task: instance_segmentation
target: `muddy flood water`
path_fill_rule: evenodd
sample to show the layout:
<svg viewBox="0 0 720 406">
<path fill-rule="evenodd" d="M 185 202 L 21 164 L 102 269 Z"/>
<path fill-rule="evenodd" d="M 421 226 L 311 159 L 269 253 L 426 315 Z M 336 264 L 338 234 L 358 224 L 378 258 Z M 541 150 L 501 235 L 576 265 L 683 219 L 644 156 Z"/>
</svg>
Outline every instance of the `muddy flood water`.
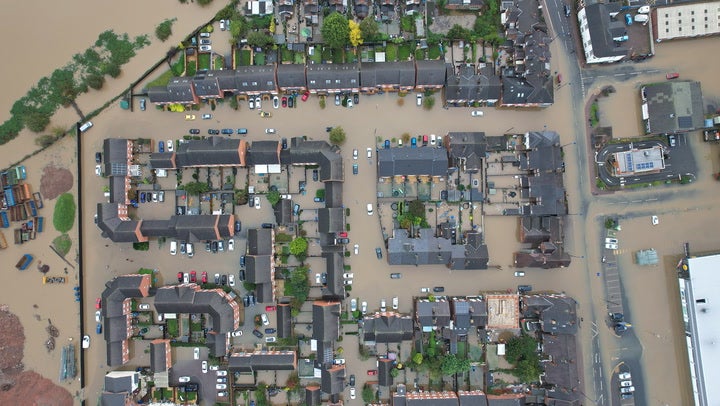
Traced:
<svg viewBox="0 0 720 406">
<path fill-rule="evenodd" d="M 655 191 L 630 192 L 599 198 L 587 213 L 573 212 L 568 221 L 571 227 L 585 221 L 588 236 L 574 235 L 567 247 L 583 255 L 568 268 L 551 271 L 530 270 L 522 280 L 513 277 L 512 254 L 520 245 L 516 241 L 518 231 L 517 218 L 487 215 L 484 224 L 492 269 L 479 272 L 451 272 L 444 268 L 390 267 L 375 257 L 374 248 L 383 246 L 379 216 L 367 216 L 364 205 L 375 202 L 375 161 L 364 158 L 365 148 L 375 146 L 376 136 L 386 140 L 404 134 L 443 134 L 449 131 L 484 131 L 489 135 L 547 129 L 559 131 L 564 143 L 584 135 L 575 133 L 569 112 L 573 101 L 560 89 L 554 106 L 542 111 L 521 111 L 484 108 L 484 118 L 472 118 L 468 109 L 441 109 L 438 103 L 430 113 L 415 106 L 413 98 L 406 97 L 402 106 L 394 94 L 363 97 L 352 110 L 329 104 L 322 110 L 314 97 L 297 108 L 274 110 L 272 119 L 263 119 L 242 104 L 239 113 L 223 105 L 213 112 L 213 120 L 185 122 L 181 113 L 125 111 L 114 105 L 94 120 L 95 127 L 84 136 L 83 213 L 71 232 L 74 244 L 66 264 L 47 247 L 58 234 L 47 220 L 46 231 L 28 245 L 10 247 L 0 253 L 10 275 L 0 287 L 0 297 L 21 320 L 27 337 L 24 365 L 57 382 L 60 350 L 48 354 L 44 347 L 47 318 L 61 329 L 58 345 L 90 334 L 92 343 L 87 353 L 87 386 L 82 391 L 78 381 L 62 384 L 77 398 L 94 402 L 101 390 L 106 367 L 104 339 L 94 331 L 94 303 L 108 279 L 143 267 L 159 269 L 161 283 L 173 283 L 177 271 L 236 273 L 240 253 L 244 251 L 245 241 L 238 237 L 236 251 L 212 255 L 199 248 L 195 259 L 170 255 L 167 248 L 152 241 L 149 252 L 136 252 L 128 245 L 115 245 L 103 239 L 93 223 L 94 206 L 103 199 L 102 187 L 108 182 L 93 175 L 93 154 L 101 148 L 103 138 L 143 136 L 163 140 L 180 138 L 190 128 L 199 128 L 204 135 L 208 128 L 248 127 L 250 141 L 265 139 L 264 128 L 276 128 L 279 138 L 305 135 L 313 139 L 326 139 L 325 127 L 341 125 L 349 135 L 342 151 L 345 162 L 344 204 L 350 208 L 351 242 L 359 244 L 359 254 L 348 258 L 356 279 L 350 296 L 367 302 L 370 311 L 378 308 L 380 300 L 399 296 L 400 312 L 412 312 L 411 298 L 423 287 L 444 286 L 448 295 L 469 295 L 480 291 L 513 289 L 520 282 L 534 285 L 535 289 L 563 291 L 578 299 L 580 316 L 587 316 L 589 307 L 604 307 L 601 278 L 591 277 L 592 300 L 587 296 L 586 279 L 600 269 L 600 246 L 584 246 L 585 240 L 594 241 L 605 215 L 618 214 L 623 217 L 619 260 L 626 296 L 634 318 L 633 323 L 644 348 L 645 385 L 654 390 L 650 404 L 680 405 L 689 397 L 687 375 L 673 269 L 685 241 L 690 241 L 693 252 L 715 251 L 714 236 L 720 228 L 717 185 L 710 175 L 719 170 L 720 147 L 703 144 L 698 133 L 690 143 L 699 165 L 698 181 L 690 186 L 671 188 L 671 196 L 649 204 L 636 204 L 637 196 L 652 195 Z M 125 66 L 120 79 L 108 81 L 102 91 L 80 96 L 77 104 L 84 110 L 92 110 L 120 92 L 165 53 L 170 44 L 212 16 L 222 4 L 217 1 L 205 9 L 171 0 L 101 3 L 78 0 L 44 5 L 39 15 L 34 4 L 14 0 L 0 19 L 0 34 L 24 33 L 31 17 L 33 35 L 23 35 L 14 53 L 24 65 L 20 72 L 8 63 L 0 67 L 6 96 L 0 102 L 0 118 L 7 119 L 11 104 L 41 78 L 93 43 L 99 33 L 109 28 L 132 35 L 150 34 L 152 42 Z M 682 78 L 701 80 L 707 103 L 719 104 L 720 82 L 712 80 L 706 67 L 718 64 L 718 38 L 658 44 L 656 58 L 633 67 L 681 72 Z M 606 80 L 594 83 L 587 93 L 592 93 L 611 83 L 618 92 L 600 103 L 602 125 L 612 125 L 616 134 L 629 137 L 639 133 L 636 98 L 639 81 Z M 74 139 L 70 136 L 40 155 L 27 160 L 28 182 L 39 189 L 41 168 L 51 162 L 75 172 L 77 156 Z M 84 228 L 85 303 L 84 310 L 86 331 L 80 332 L 79 310 L 72 291 L 77 273 L 77 226 L 81 221 Z M 49 274 L 69 277 L 66 285 L 42 285 L 36 266 L 20 273 L 12 266 L 25 251 L 52 267 Z M 28 132 L 0 148 L 0 168 L 35 148 L 33 135 Z M 272 213 L 266 199 L 261 210 L 239 207 L 237 211 L 246 229 L 272 220 Z M 635 250 L 655 247 L 662 258 L 658 267 L 639 267 L 632 262 Z M 168 217 L 173 211 L 171 200 L 141 207 L 138 215 L 150 218 Z M 151 35 L 156 23 L 175 16 L 174 37 L 162 44 Z M 348 369 L 363 382 L 366 369 L 374 368 L 374 361 L 359 361 L 355 351 L 347 351 Z M 51 125 L 68 126 L 77 120 L 74 110 L 60 110 Z M 568 185 L 581 169 L 572 165 L 578 151 L 566 151 Z M 321 185 L 309 182 L 309 194 L 296 200 L 307 210 L 317 206 L 312 202 L 312 191 Z M 352 149 L 360 150 L 359 175 L 351 174 Z M 130 353 L 146 360 L 146 344 L 137 342 Z M 236 342 L 247 349 L 257 343 L 249 333 Z M 48 200 L 42 214 L 50 221 L 54 202 Z M 649 221 L 650 214 L 660 215 L 660 224 L 654 228 Z M 612 366 L 616 355 L 609 351 L 601 355 Z M 568 190 L 571 207 L 580 191 Z M 402 272 L 402 280 L 390 280 L 389 272 Z M 246 313 L 246 321 L 261 309 L 260 305 Z M 174 179 L 165 180 L 162 186 L 170 191 Z M 563 67 L 562 58 L 554 58 L 553 66 Z M 83 24 L 67 24 L 70 18 L 81 19 Z M 589 332 L 581 331 L 583 349 Z M 662 81 L 664 73 L 648 78 Z M 311 275 L 325 270 L 311 269 Z M 344 344 L 350 349 L 352 338 Z"/>
</svg>

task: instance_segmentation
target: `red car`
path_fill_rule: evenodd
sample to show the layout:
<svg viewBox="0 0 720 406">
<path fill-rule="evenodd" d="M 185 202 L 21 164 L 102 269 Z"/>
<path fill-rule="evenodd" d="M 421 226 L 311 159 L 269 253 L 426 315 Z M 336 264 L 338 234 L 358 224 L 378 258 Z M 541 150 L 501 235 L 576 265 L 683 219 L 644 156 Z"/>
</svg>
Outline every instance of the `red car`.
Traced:
<svg viewBox="0 0 720 406">
<path fill-rule="evenodd" d="M 208 282 L 208 276 L 206 271 L 203 271 L 201 275 L 201 283 L 205 284 L 206 283 Z"/>
<path fill-rule="evenodd" d="M 190 274 L 190 282 L 192 283 L 196 283 L 196 271 L 194 270 L 192 270 Z"/>
<path fill-rule="evenodd" d="M 283 96 L 282 99 L 281 104 L 282 102 L 282 107 L 285 108 L 287 107 L 287 97 Z"/>
<path fill-rule="evenodd" d="M 376 370 L 368 370 L 367 373 L 367 375 L 372 376 L 374 376 L 378 374 L 378 371 Z"/>
<path fill-rule="evenodd" d="M 97 298 L 96 300 L 96 304 L 95 305 L 96 309 L 101 309 L 102 304 L 100 303 L 102 303 L 101 298 Z"/>
<path fill-rule="evenodd" d="M 308 97 L 309 97 L 310 93 L 309 91 L 305 91 L 302 96 L 301 99 L 303 102 L 307 101 Z"/>
<path fill-rule="evenodd" d="M 266 306 L 265 310 L 268 312 L 273 311 L 277 310 L 275 306 Z"/>
<path fill-rule="evenodd" d="M 183 272 L 178 272 L 177 274 L 178 282 L 181 283 L 183 282 L 184 275 Z"/>
<path fill-rule="evenodd" d="M 667 80 L 675 79 L 679 77 L 679 73 L 669 73 L 665 75 Z"/>
<path fill-rule="evenodd" d="M 348 233 L 346 232 L 340 232 L 339 235 L 339 237 L 343 238 L 347 238 L 348 237 Z"/>
</svg>

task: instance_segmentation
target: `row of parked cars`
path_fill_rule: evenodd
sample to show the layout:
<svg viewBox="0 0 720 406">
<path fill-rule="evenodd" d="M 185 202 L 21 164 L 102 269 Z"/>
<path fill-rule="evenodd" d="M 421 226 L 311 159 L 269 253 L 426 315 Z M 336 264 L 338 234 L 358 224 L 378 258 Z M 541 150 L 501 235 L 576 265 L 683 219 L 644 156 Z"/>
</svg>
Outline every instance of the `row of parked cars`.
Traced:
<svg viewBox="0 0 720 406">
<path fill-rule="evenodd" d="M 160 202 L 164 202 L 165 198 L 165 194 L 163 190 L 158 192 L 139 192 L 139 202 L 141 203 Z"/>
<path fill-rule="evenodd" d="M 235 287 L 235 278 L 234 274 L 226 274 L 214 273 L 214 282 L 216 285 L 220 285 L 224 286 L 229 284 L 231 287 Z M 177 275 L 178 283 L 198 283 L 197 273 L 194 269 L 189 272 L 178 272 Z M 209 282 L 207 271 L 202 271 L 200 279 L 200 283 L 204 284 Z"/>
</svg>

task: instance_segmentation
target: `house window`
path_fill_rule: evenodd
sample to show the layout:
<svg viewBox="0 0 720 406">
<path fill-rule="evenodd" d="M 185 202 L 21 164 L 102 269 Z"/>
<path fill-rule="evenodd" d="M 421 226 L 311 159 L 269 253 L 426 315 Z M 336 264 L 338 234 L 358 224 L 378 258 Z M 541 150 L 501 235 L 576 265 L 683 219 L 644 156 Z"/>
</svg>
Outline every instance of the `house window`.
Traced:
<svg viewBox="0 0 720 406">
<path fill-rule="evenodd" d="M 695 19 L 693 18 L 691 18 L 691 22 L 695 22 Z"/>
<path fill-rule="evenodd" d="M 691 11 L 691 15 L 694 15 L 694 11 Z"/>
<path fill-rule="evenodd" d="M 666 33 L 669 33 L 669 29 L 666 29 Z"/>
<path fill-rule="evenodd" d="M 695 26 L 692 26 L 691 29 L 692 30 L 694 31 L 695 30 Z"/>
<path fill-rule="evenodd" d="M 669 24 L 669 21 L 666 21 L 666 26 L 670 25 Z"/>
<path fill-rule="evenodd" d="M 678 31 L 682 31 L 682 27 L 678 27 Z"/>
<path fill-rule="evenodd" d="M 678 17 L 679 17 L 683 14 L 681 12 L 678 12 Z"/>
</svg>

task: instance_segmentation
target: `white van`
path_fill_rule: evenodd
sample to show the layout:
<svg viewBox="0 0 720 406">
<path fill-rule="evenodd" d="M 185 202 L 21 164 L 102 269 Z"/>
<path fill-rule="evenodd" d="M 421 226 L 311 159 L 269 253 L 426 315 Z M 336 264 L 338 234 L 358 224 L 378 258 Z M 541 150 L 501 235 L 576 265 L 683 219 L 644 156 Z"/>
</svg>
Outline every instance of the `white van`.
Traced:
<svg viewBox="0 0 720 406">
<path fill-rule="evenodd" d="M 638 13 L 645 14 L 649 14 L 650 12 L 650 6 L 646 5 L 645 6 L 641 6 L 638 10 Z"/>
<path fill-rule="evenodd" d="M 173 240 L 170 244 L 170 251 L 171 255 L 176 255 L 177 251 L 177 241 Z"/>
<path fill-rule="evenodd" d="M 636 16 L 635 14 L 634 20 L 635 22 L 644 24 L 648 22 L 649 18 L 648 15 L 644 14 L 637 14 Z"/>
<path fill-rule="evenodd" d="M 84 132 L 91 128 L 93 125 L 94 124 L 90 121 L 87 122 L 81 125 L 81 127 L 79 128 L 81 132 Z"/>
</svg>

